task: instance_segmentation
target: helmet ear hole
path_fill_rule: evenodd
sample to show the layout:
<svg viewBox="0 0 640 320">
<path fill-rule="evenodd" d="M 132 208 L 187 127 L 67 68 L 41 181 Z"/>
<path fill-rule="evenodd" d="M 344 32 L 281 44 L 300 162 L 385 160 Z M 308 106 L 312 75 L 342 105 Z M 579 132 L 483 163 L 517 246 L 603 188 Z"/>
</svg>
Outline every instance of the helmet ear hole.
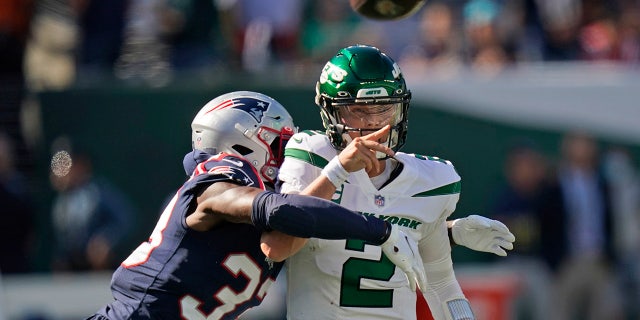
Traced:
<svg viewBox="0 0 640 320">
<path fill-rule="evenodd" d="M 232 148 L 233 149 L 238 152 L 241 156 L 245 156 L 252 153 L 254 151 L 242 145 L 236 144 L 237 145 L 233 145 Z"/>
</svg>

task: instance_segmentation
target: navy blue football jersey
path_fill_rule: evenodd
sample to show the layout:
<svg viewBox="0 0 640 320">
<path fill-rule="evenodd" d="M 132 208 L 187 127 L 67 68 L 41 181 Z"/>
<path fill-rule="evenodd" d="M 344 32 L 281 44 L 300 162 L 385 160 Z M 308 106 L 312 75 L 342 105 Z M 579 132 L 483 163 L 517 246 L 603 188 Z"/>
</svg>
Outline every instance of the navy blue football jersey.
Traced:
<svg viewBox="0 0 640 320">
<path fill-rule="evenodd" d="M 141 244 L 121 265 L 115 272 L 112 279 L 111 288 L 115 300 L 97 313 L 110 319 L 234 319 L 248 309 L 259 304 L 264 297 L 269 286 L 274 282 L 283 264 L 269 261 L 260 250 L 260 232 L 250 224 L 224 223 L 209 231 L 199 232 L 188 228 L 186 224 L 186 213 L 194 210 L 196 194 L 214 182 L 230 182 L 264 189 L 264 185 L 254 167 L 244 159 L 226 154 L 211 156 L 205 154 L 207 160 L 197 163 L 190 178 L 179 190 L 163 212 L 148 241 Z"/>
</svg>

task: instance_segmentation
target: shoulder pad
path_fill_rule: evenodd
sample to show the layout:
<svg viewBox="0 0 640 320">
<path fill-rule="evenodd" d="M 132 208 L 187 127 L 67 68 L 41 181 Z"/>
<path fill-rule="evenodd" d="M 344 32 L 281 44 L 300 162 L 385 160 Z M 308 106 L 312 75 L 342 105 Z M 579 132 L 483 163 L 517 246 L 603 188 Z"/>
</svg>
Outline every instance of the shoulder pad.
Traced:
<svg viewBox="0 0 640 320">
<path fill-rule="evenodd" d="M 409 154 L 398 152 L 395 157 L 406 165 L 411 174 L 415 175 L 416 179 L 414 182 L 419 190 L 416 190 L 418 194 L 432 194 L 432 192 L 449 190 L 443 193 L 460 193 L 461 179 L 451 162 L 434 156 L 425 156 L 417 154 Z"/>
<path fill-rule="evenodd" d="M 285 153 L 285 157 L 294 158 L 308 162 L 321 168 L 338 153 L 333 147 L 328 138 L 322 131 L 310 130 L 305 130 L 294 135 L 289 141 L 286 146 Z"/>
</svg>

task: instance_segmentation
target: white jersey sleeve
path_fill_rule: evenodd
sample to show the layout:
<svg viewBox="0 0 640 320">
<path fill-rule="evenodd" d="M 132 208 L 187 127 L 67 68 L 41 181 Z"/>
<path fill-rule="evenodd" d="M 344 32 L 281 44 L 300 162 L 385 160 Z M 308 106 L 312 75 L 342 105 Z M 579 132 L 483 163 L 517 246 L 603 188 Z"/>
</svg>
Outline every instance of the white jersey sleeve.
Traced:
<svg viewBox="0 0 640 320">
<path fill-rule="evenodd" d="M 455 276 L 451 256 L 451 248 L 447 230 L 447 226 L 446 221 L 442 220 L 435 224 L 434 229 L 428 236 L 419 242 L 419 248 L 424 265 L 428 282 L 428 288 L 423 293 L 435 320 L 444 319 L 450 319 L 447 302 L 457 299 L 465 299 L 464 294 Z"/>
<path fill-rule="evenodd" d="M 278 178 L 281 182 L 280 193 L 299 193 L 316 179 L 320 174 L 325 165 L 338 153 L 336 151 L 328 141 L 328 137 L 319 131 L 306 130 L 296 134 L 290 139 L 285 148 L 285 159 L 280 168 Z"/>
</svg>

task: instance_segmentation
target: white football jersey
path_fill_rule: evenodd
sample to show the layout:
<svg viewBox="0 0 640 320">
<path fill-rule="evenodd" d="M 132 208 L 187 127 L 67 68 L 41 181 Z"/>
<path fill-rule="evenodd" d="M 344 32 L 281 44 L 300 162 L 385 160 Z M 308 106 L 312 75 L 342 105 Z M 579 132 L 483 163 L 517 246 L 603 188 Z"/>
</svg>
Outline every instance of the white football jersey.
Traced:
<svg viewBox="0 0 640 320">
<path fill-rule="evenodd" d="M 286 260 L 287 280 L 287 319 L 416 319 L 416 293 L 410 290 L 404 273 L 389 261 L 378 246 L 371 245 L 359 240 L 326 240 L 312 238 L 300 251 Z M 351 173 L 345 183 L 336 190 L 332 200 L 349 209 L 386 220 L 398 226 L 418 242 L 424 262 L 438 260 L 451 255 L 445 219 L 454 211 L 460 192 L 460 178 L 451 163 L 437 158 L 397 152 L 395 157 L 402 165 L 402 170 L 391 174 L 394 178 L 379 190 L 373 184 L 364 170 Z M 281 192 L 298 193 L 320 175 L 322 169 L 337 153 L 324 133 L 319 131 L 305 131 L 295 134 L 286 146 L 285 159 L 278 176 L 283 183 Z M 435 250 L 426 243 L 438 243 Z"/>
</svg>

